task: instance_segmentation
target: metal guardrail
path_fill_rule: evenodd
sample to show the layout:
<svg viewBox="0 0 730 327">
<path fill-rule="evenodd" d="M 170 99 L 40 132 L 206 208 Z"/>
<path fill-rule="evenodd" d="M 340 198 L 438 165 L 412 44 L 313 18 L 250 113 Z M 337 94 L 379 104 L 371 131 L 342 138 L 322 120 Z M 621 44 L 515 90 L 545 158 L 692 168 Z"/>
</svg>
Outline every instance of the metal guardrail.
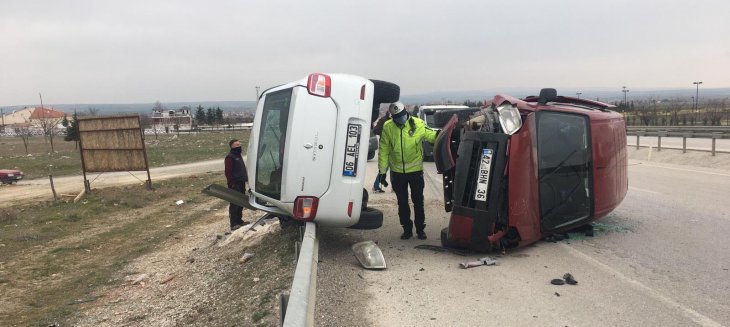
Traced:
<svg viewBox="0 0 730 327">
<path fill-rule="evenodd" d="M 627 129 L 627 135 L 632 136 L 645 136 L 668 137 L 701 138 L 708 138 L 712 139 L 723 138 L 730 138 L 730 126 L 629 126 Z"/>
<path fill-rule="evenodd" d="M 627 132 L 627 136 L 636 136 L 636 150 L 640 148 L 640 136 L 651 137 L 657 137 L 657 151 L 661 151 L 662 147 L 662 137 L 680 137 L 683 139 L 683 143 L 682 147 L 683 153 L 687 153 L 687 138 L 702 138 L 711 139 L 711 150 L 712 156 L 716 156 L 716 139 L 730 138 L 730 133 L 720 132 L 714 132 L 706 133 L 708 132 L 697 133 L 690 131 L 681 132 L 662 130 L 654 130 L 650 131 L 646 130 L 629 130 Z M 707 151 L 705 150 L 690 149 L 694 151 Z"/>
<path fill-rule="evenodd" d="M 283 296 L 282 301 L 282 326 L 287 327 L 309 327 L 314 326 L 314 311 L 316 299 L 316 286 L 319 240 L 316 233 L 316 224 L 312 222 L 307 222 L 302 240 L 291 290 L 289 297 Z"/>
</svg>

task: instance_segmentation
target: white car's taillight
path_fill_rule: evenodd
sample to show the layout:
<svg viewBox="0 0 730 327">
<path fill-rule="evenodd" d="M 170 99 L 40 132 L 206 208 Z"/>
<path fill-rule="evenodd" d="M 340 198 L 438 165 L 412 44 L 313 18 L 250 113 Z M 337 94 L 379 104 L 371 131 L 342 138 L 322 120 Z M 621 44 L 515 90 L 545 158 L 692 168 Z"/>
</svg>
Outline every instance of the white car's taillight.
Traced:
<svg viewBox="0 0 730 327">
<path fill-rule="evenodd" d="M 315 73 L 309 75 L 307 86 L 308 92 L 312 95 L 323 97 L 330 97 L 331 91 L 331 80 L 330 76 L 323 74 Z"/>
<path fill-rule="evenodd" d="M 318 198 L 309 196 L 300 196 L 295 199 L 294 204 L 294 211 L 293 209 L 294 218 L 307 221 L 311 221 L 315 219 L 318 203 Z"/>
</svg>

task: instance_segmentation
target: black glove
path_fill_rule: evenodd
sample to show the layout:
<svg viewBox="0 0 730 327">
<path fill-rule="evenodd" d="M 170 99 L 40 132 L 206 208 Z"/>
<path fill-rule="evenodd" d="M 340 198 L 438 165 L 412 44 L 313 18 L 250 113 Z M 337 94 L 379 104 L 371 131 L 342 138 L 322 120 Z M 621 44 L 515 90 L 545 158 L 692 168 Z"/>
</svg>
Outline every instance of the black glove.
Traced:
<svg viewBox="0 0 730 327">
<path fill-rule="evenodd" d="M 386 179 L 386 174 L 388 173 L 384 173 L 379 175 L 380 184 L 386 187 L 390 186 Z"/>
</svg>

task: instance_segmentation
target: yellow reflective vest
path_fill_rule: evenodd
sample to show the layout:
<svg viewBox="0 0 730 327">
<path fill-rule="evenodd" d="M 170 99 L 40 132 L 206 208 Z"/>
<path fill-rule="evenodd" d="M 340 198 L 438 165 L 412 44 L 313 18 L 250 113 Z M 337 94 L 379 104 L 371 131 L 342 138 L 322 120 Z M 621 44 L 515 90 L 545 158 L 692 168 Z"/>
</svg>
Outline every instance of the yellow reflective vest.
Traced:
<svg viewBox="0 0 730 327">
<path fill-rule="evenodd" d="M 407 173 L 421 171 L 423 170 L 423 156 L 422 141 L 425 140 L 432 144 L 434 143 L 436 136 L 436 132 L 428 127 L 423 120 L 410 116 L 403 126 L 399 126 L 391 119 L 384 124 L 379 143 L 379 158 L 378 167 L 381 174 L 386 173 L 388 168 L 397 173 Z"/>
</svg>

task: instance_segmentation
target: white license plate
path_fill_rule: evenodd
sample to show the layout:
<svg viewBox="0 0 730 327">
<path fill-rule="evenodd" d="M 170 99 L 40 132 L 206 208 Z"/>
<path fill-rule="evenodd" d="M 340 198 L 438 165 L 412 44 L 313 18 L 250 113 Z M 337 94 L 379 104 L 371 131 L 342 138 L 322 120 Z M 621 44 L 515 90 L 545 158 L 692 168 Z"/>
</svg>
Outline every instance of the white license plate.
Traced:
<svg viewBox="0 0 730 327">
<path fill-rule="evenodd" d="M 478 176 L 477 184 L 474 196 L 474 200 L 486 202 L 488 193 L 490 172 L 491 168 L 493 149 L 483 149 L 482 152 L 481 161 Z"/>
<path fill-rule="evenodd" d="M 343 176 L 355 177 L 357 174 L 358 158 L 359 154 L 361 129 L 361 125 L 357 124 L 348 124 L 347 133 L 347 138 L 345 150 L 345 155 L 343 169 Z"/>
</svg>

